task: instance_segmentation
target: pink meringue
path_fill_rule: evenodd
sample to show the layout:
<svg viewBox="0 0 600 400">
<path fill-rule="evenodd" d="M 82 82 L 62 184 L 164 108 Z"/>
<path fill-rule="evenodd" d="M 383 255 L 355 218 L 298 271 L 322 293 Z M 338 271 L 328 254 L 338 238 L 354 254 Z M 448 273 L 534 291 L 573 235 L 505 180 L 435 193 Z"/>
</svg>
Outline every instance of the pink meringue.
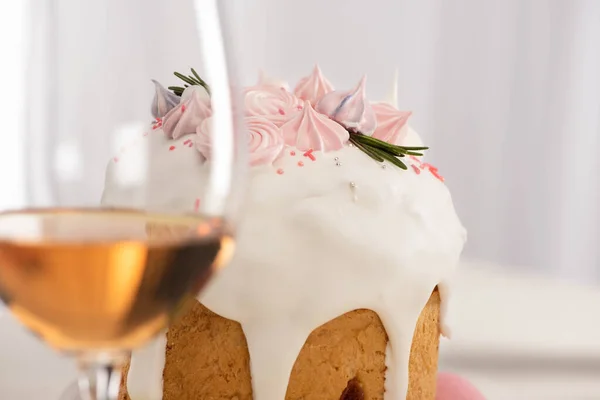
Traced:
<svg viewBox="0 0 600 400">
<path fill-rule="evenodd" d="M 206 118 L 210 117 L 212 113 L 209 100 L 202 94 L 206 91 L 200 86 L 191 86 L 186 89 L 182 95 L 181 101 L 178 106 L 169 111 L 165 116 L 163 120 L 163 129 L 166 135 L 170 138 L 176 139 L 186 134 L 195 133 L 197 128 Z"/>
<path fill-rule="evenodd" d="M 323 75 L 317 64 L 310 75 L 301 79 L 294 90 L 294 94 L 300 99 L 309 101 L 314 107 L 322 97 L 334 90 L 332 85 Z"/>
<path fill-rule="evenodd" d="M 271 86 L 277 88 L 283 89 L 289 92 L 290 91 L 290 87 L 288 83 L 286 81 L 268 76 L 261 70 L 259 74 L 259 76 L 257 86 Z"/>
<path fill-rule="evenodd" d="M 327 94 L 317 103 L 316 110 L 319 112 L 328 116 L 348 129 L 367 135 L 371 135 L 375 130 L 377 124 L 373 110 L 370 104 L 366 99 L 365 85 L 367 77 L 363 77 L 355 89 L 347 92 L 338 91 L 334 91 Z"/>
<path fill-rule="evenodd" d="M 406 125 L 408 119 L 413 113 L 409 111 L 400 111 L 390 104 L 386 103 L 377 103 L 372 105 L 372 108 L 375 114 L 377 126 L 372 136 L 383 141 L 393 144 L 399 145 L 403 142 L 407 135 L 407 129 L 403 129 Z"/>
<path fill-rule="evenodd" d="M 345 128 L 336 122 L 323 115 L 316 112 L 308 101 L 305 101 L 303 111 L 282 126 L 281 129 L 285 144 L 296 147 L 300 150 L 307 151 L 311 149 L 317 151 L 332 151 L 341 149 L 349 138 L 349 134 Z"/>
<path fill-rule="evenodd" d="M 172 92 L 166 89 L 156 80 L 152 80 L 155 86 L 155 95 L 152 104 L 151 108 L 151 112 L 154 118 L 162 118 L 172 109 L 180 102 L 180 98 Z"/>
<path fill-rule="evenodd" d="M 279 156 L 283 149 L 284 143 L 280 128 L 264 117 L 246 117 L 244 120 L 248 135 L 248 149 L 250 165 L 253 166 L 271 164 Z M 211 118 L 207 118 L 197 129 L 196 147 L 202 155 L 208 159 L 210 158 L 212 127 Z"/>
<path fill-rule="evenodd" d="M 302 108 L 302 102 L 293 94 L 284 89 L 271 86 L 253 86 L 255 87 L 246 88 L 244 100 L 245 106 L 245 116 L 263 116 L 279 127 L 296 115 Z"/>
</svg>

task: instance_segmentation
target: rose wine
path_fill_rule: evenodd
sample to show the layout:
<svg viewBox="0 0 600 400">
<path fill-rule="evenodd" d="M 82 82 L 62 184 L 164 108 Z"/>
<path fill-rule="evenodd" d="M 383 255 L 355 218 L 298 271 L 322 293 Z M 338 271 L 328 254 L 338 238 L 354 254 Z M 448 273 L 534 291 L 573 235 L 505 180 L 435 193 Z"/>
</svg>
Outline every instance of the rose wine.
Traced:
<svg viewBox="0 0 600 400">
<path fill-rule="evenodd" d="M 176 312 L 200 290 L 214 271 L 227 261 L 233 250 L 233 238 L 227 234 L 223 221 L 195 216 L 179 217 L 157 215 L 125 210 L 56 209 L 39 211 L 35 210 L 0 214 L 0 296 L 16 316 L 29 328 L 55 347 L 69 351 L 97 349 L 129 349 L 143 344 L 166 326 Z"/>
</svg>

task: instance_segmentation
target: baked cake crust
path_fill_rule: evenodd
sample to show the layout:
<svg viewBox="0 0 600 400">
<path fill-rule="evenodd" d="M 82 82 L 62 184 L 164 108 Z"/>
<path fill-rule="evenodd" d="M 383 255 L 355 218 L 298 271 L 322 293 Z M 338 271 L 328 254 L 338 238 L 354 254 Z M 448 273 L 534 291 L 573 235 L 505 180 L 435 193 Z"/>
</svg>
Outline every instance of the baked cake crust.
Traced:
<svg viewBox="0 0 600 400">
<path fill-rule="evenodd" d="M 294 365 L 288 385 L 286 400 L 383 400 L 385 372 L 385 356 L 388 339 L 381 321 L 374 311 L 360 309 L 345 314 L 315 329 L 307 339 Z M 166 360 L 164 372 L 163 400 L 252 400 L 252 394 L 249 353 L 245 337 L 240 324 L 217 315 L 196 301 L 187 314 L 171 328 L 167 334 Z M 414 333 L 409 362 L 409 386 L 407 400 L 434 400 L 435 393 L 440 327 L 440 294 L 435 290 L 420 315 Z M 119 400 L 130 400 L 123 382 Z M 124 371 L 124 383 L 127 375 L 128 365 Z"/>
</svg>

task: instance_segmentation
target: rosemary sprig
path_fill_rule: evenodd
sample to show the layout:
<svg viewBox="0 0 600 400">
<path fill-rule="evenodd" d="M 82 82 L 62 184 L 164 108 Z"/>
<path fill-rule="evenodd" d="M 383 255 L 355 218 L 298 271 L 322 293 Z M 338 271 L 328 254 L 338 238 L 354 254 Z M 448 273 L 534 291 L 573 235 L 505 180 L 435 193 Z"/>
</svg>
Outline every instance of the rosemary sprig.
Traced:
<svg viewBox="0 0 600 400">
<path fill-rule="evenodd" d="M 379 162 L 387 161 L 406 171 L 407 165 L 400 159 L 408 155 L 417 156 L 421 156 L 423 155 L 422 151 L 428 149 L 428 147 L 400 146 L 391 144 L 381 140 L 357 132 L 349 131 L 349 141 L 370 157 Z"/>
<path fill-rule="evenodd" d="M 179 86 L 169 86 L 168 89 L 174 92 L 177 96 L 181 96 L 186 87 L 197 85 L 202 86 L 208 93 L 210 96 L 210 88 L 206 82 L 198 75 L 194 68 L 191 68 L 192 75 L 187 76 L 178 72 L 174 72 L 174 75 L 185 83 L 183 87 Z"/>
</svg>

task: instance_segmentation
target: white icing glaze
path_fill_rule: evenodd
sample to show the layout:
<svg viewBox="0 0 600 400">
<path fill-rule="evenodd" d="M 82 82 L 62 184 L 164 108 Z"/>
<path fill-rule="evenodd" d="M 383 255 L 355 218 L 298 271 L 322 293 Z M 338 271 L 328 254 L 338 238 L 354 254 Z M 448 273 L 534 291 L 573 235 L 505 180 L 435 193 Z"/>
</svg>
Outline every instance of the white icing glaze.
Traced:
<svg viewBox="0 0 600 400">
<path fill-rule="evenodd" d="M 449 191 L 446 186 L 425 169 L 418 174 L 389 165 L 386 169 L 356 148 L 347 147 L 327 153 L 314 152 L 314 161 L 293 147 L 287 147 L 273 165 L 254 167 L 250 172 L 251 188 L 245 209 L 245 219 L 238 232 L 236 253 L 230 265 L 218 274 L 202 295 L 201 301 L 214 312 L 241 323 L 249 345 L 254 400 L 280 400 L 284 398 L 292 366 L 306 338 L 317 327 L 338 316 L 355 309 L 366 308 L 378 312 L 390 339 L 387 358 L 386 399 L 405 398 L 408 382 L 408 359 L 416 321 L 435 286 L 440 285 L 445 303 L 445 282 L 452 273 L 466 238 L 466 233 L 455 213 Z M 141 138 L 147 145 L 134 146 L 109 163 L 103 199 L 105 205 L 159 209 L 192 210 L 195 200 L 200 194 L 192 187 L 203 178 L 205 171 L 200 153 L 184 144 L 194 136 L 188 135 L 171 141 L 158 129 Z M 164 359 L 153 359 L 143 352 L 134 352 L 128 383 L 132 400 L 158 400 L 162 398 L 162 371 Z M 151 181 L 134 187 L 126 187 L 118 177 L 130 167 L 136 149 L 145 149 L 151 150 Z M 158 339 L 153 346 L 153 354 L 164 352 L 164 339 Z M 146 367 L 154 362 L 151 374 Z"/>
</svg>

